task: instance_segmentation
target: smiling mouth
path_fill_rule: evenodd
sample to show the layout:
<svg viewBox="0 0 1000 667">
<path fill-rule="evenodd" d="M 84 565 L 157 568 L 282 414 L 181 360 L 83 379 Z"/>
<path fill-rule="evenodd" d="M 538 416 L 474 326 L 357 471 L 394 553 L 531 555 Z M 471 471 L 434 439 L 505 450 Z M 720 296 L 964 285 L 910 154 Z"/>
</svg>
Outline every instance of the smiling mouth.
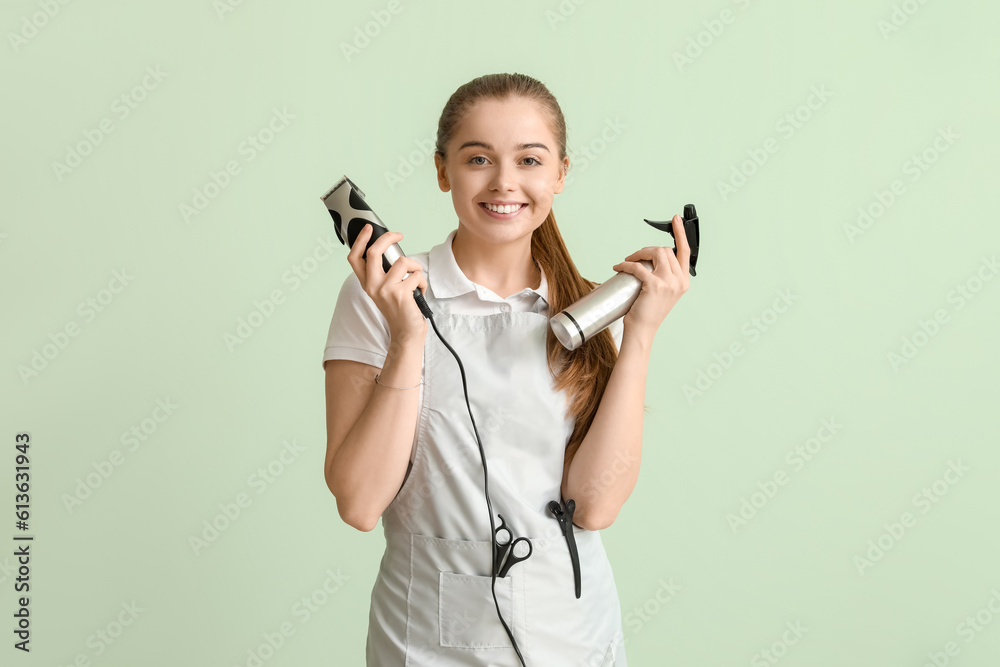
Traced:
<svg viewBox="0 0 1000 667">
<path fill-rule="evenodd" d="M 496 206 L 489 203 L 481 203 L 478 205 L 495 214 L 507 215 L 516 213 L 527 204 L 513 204 L 501 206 Z"/>
</svg>

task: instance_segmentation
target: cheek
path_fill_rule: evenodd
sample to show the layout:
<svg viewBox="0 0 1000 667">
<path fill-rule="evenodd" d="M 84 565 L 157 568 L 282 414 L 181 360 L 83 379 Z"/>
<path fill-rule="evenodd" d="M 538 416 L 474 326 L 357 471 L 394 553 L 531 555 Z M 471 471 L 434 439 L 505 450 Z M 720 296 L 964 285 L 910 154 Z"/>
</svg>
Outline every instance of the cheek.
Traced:
<svg viewBox="0 0 1000 667">
<path fill-rule="evenodd" d="M 551 204 L 553 197 L 553 193 L 547 182 L 544 186 L 539 186 L 528 193 L 537 204 Z"/>
<path fill-rule="evenodd" d="M 553 178 L 548 176 L 544 177 L 540 176 L 533 181 L 530 186 L 530 194 L 541 201 L 547 200 L 551 200 L 557 185 L 558 178 Z"/>
</svg>

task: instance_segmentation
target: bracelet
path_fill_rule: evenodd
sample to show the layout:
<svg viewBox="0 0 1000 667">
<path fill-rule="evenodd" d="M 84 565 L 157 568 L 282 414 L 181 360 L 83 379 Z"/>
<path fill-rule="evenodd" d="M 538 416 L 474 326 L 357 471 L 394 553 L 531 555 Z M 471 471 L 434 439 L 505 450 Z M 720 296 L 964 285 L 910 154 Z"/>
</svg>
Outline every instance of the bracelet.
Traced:
<svg viewBox="0 0 1000 667">
<path fill-rule="evenodd" d="M 419 384 L 412 387 L 392 387 L 388 385 L 385 385 L 379 381 L 380 372 L 374 378 L 375 382 L 381 386 L 382 386 L 399 390 L 404 390 L 416 388 L 422 385 L 424 382 L 420 382 Z"/>
</svg>

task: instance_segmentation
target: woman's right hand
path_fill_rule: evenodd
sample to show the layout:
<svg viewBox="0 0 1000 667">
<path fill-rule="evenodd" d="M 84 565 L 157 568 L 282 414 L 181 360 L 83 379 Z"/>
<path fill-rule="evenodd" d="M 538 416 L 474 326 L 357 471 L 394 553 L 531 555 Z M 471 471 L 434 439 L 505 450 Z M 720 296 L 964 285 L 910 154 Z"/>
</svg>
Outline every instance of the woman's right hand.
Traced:
<svg viewBox="0 0 1000 667">
<path fill-rule="evenodd" d="M 371 224 L 366 224 L 356 238 L 348 255 L 348 260 L 365 291 L 374 302 L 387 320 L 392 338 L 401 341 L 413 335 L 425 337 L 428 329 L 428 323 L 415 301 L 413 293 L 418 286 L 426 295 L 427 282 L 419 262 L 404 256 L 395 261 L 388 272 L 383 271 L 383 254 L 387 248 L 403 238 L 403 233 L 389 231 L 382 234 L 368 249 L 366 258 L 362 258 L 372 231 Z M 406 273 L 412 274 L 404 279 Z"/>
</svg>

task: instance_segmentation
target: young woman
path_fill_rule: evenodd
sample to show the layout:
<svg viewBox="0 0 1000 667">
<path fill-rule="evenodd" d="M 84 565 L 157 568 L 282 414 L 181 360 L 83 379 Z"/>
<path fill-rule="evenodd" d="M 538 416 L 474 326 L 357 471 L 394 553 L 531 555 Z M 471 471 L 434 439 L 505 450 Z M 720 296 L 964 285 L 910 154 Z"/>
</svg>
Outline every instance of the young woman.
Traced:
<svg viewBox="0 0 1000 667">
<path fill-rule="evenodd" d="M 532 667 L 626 665 L 619 599 L 599 530 L 612 524 L 636 483 L 640 462 L 645 385 L 654 333 L 687 288 L 690 252 L 680 214 L 672 219 L 678 249 L 645 246 L 608 270 L 631 273 L 643 282 L 641 292 L 626 316 L 572 352 L 565 350 L 548 327 L 548 319 L 596 287 L 577 272 L 551 213 L 554 196 L 562 191 L 568 167 L 565 121 L 555 98 L 541 82 L 519 73 L 481 76 L 456 89 L 439 119 L 435 159 L 439 189 L 451 193 L 459 224 L 441 245 L 396 261 L 388 272 L 382 270 L 382 253 L 404 234 L 387 232 L 364 254 L 370 227 L 357 238 L 348 256 L 353 272 L 343 284 L 333 315 L 325 355 L 328 435 L 325 476 L 345 523 L 367 532 L 382 518 L 386 547 L 372 593 L 366 654 L 368 666 L 525 665 Z M 531 554 L 490 583 L 493 551 L 477 434 L 487 458 L 493 514 L 503 516 L 514 537 L 530 538 Z M 549 501 L 576 501 L 572 526 L 583 584 L 577 598 L 569 542 L 547 507 Z M 475 427 L 470 418 L 460 367 L 418 308 L 412 293 L 417 286 L 424 293 L 437 329 L 462 360 Z M 498 606 L 517 644 L 518 655 L 497 615 Z M 638 260 L 652 261 L 650 272 Z"/>
</svg>

